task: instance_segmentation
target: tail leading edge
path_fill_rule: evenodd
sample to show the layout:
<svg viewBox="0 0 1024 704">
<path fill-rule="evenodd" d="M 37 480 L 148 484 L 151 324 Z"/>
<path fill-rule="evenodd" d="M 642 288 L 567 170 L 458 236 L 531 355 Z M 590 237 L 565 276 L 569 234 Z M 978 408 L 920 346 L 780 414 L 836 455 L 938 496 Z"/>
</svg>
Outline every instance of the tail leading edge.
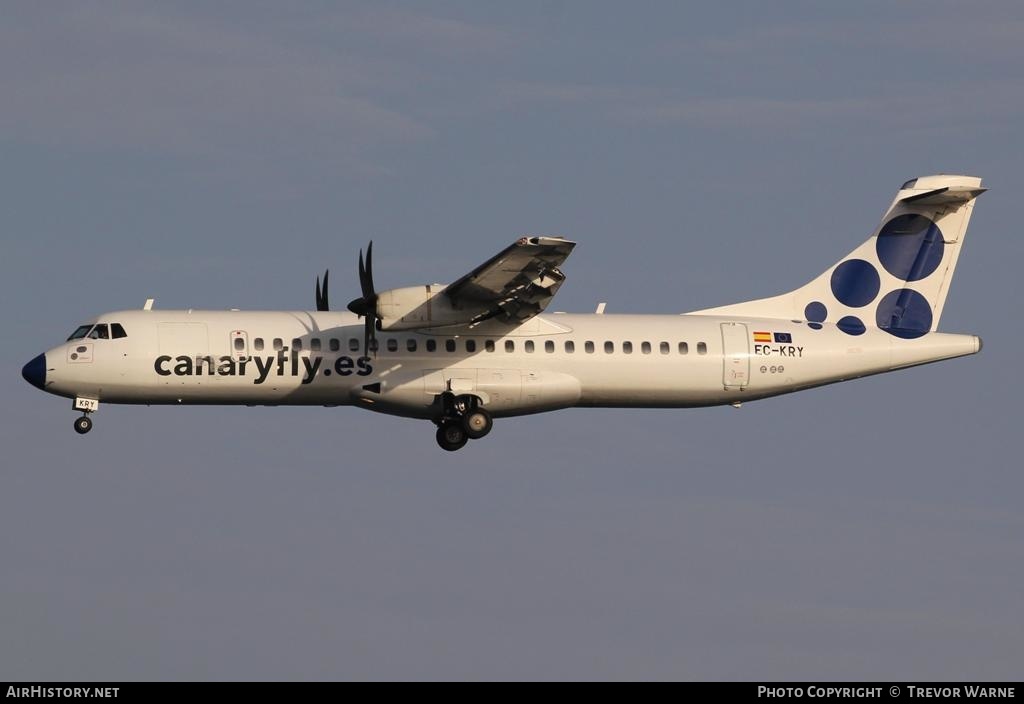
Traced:
<svg viewBox="0 0 1024 704">
<path fill-rule="evenodd" d="M 856 249 L 805 286 L 778 296 L 698 311 L 693 314 L 805 320 L 814 327 L 829 322 L 854 335 L 862 333 L 866 326 L 876 326 L 900 338 L 917 338 L 937 328 L 977 196 L 984 192 L 980 178 L 956 175 L 935 175 L 910 180 L 903 184 L 874 234 Z"/>
</svg>

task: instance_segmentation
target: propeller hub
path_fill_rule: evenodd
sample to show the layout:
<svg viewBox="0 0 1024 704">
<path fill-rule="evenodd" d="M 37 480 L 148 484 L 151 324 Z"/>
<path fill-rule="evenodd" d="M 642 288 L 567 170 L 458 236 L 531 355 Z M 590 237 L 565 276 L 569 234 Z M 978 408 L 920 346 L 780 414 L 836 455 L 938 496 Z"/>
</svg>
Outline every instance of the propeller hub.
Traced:
<svg viewBox="0 0 1024 704">
<path fill-rule="evenodd" d="M 347 306 L 348 310 L 355 314 L 362 316 L 376 315 L 376 308 L 377 296 L 375 295 L 370 298 L 360 297 L 352 300 Z"/>
</svg>

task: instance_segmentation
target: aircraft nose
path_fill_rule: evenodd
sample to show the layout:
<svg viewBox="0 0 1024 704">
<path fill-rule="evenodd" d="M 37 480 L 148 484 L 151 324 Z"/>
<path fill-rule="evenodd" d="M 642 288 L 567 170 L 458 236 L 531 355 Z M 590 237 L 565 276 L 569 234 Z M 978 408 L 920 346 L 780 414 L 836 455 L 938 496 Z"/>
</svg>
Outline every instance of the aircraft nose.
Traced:
<svg viewBox="0 0 1024 704">
<path fill-rule="evenodd" d="M 45 354 L 40 354 L 27 363 L 22 370 L 23 378 L 38 389 L 43 389 L 45 385 L 46 367 Z"/>
</svg>

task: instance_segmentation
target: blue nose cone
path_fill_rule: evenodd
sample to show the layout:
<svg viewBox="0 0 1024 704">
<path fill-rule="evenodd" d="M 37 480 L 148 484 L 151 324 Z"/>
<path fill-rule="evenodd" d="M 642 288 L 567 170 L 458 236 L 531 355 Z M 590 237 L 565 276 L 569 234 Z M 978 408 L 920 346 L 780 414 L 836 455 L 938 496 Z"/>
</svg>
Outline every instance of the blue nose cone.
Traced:
<svg viewBox="0 0 1024 704">
<path fill-rule="evenodd" d="M 46 367 L 45 354 L 40 354 L 27 363 L 22 370 L 22 374 L 25 380 L 37 388 L 43 389 L 45 385 Z"/>
</svg>

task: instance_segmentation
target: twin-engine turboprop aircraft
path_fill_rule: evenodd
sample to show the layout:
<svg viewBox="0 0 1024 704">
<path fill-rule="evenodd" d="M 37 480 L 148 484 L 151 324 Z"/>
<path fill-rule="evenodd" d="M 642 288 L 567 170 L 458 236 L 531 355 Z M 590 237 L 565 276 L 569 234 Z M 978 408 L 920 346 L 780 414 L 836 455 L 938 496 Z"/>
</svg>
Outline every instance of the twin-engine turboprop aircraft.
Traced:
<svg viewBox="0 0 1024 704">
<path fill-rule="evenodd" d="M 575 243 L 556 237 L 523 237 L 454 283 L 375 291 L 372 272 L 372 244 L 359 259 L 360 296 L 343 312 L 329 310 L 327 273 L 316 285 L 316 311 L 270 312 L 159 310 L 152 307 L 104 314 L 79 326 L 67 341 L 30 360 L 22 376 L 39 389 L 74 400 L 76 432 L 87 433 L 100 403 L 358 406 L 372 411 L 433 421 L 438 445 L 454 451 L 491 431 L 493 419 L 580 406 L 677 408 L 739 403 L 978 352 L 982 341 L 976 336 L 936 332 L 976 197 L 984 191 L 979 177 L 936 175 L 904 182 L 876 232 L 854 251 L 805 286 L 779 296 L 677 315 L 542 314 L 566 277 L 560 269 Z"/>
</svg>

